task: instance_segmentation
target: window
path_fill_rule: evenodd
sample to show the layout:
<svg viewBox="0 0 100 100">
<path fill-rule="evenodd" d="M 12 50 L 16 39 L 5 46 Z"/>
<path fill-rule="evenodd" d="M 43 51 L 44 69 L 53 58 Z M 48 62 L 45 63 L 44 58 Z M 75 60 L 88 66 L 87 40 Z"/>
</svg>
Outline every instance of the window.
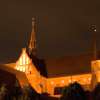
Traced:
<svg viewBox="0 0 100 100">
<path fill-rule="evenodd" d="M 55 87 L 54 90 L 54 95 L 60 95 L 62 92 L 64 88 L 65 87 Z"/>
</svg>

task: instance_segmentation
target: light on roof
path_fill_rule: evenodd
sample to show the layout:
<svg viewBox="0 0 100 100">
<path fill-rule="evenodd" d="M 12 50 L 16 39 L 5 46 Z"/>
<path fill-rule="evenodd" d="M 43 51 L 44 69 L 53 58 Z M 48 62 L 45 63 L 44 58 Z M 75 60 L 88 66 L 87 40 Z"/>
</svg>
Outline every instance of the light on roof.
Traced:
<svg viewBox="0 0 100 100">
<path fill-rule="evenodd" d="M 23 67 L 23 72 L 25 72 L 25 67 Z"/>
<path fill-rule="evenodd" d="M 71 83 L 71 79 L 69 79 L 68 82 Z"/>
<path fill-rule="evenodd" d="M 86 82 L 88 80 L 84 78 L 84 82 Z"/>
<path fill-rule="evenodd" d="M 91 78 L 88 78 L 89 81 L 91 81 Z"/>
<path fill-rule="evenodd" d="M 63 79 L 61 82 L 62 84 L 66 82 L 64 81 Z"/>
<path fill-rule="evenodd" d="M 52 80 L 51 82 L 52 86 L 54 83 Z"/>
</svg>

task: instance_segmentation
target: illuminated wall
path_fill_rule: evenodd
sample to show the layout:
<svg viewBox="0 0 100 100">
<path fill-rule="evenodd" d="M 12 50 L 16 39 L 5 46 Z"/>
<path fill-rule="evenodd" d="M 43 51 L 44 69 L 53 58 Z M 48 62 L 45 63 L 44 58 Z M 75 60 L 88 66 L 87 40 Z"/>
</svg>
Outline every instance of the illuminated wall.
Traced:
<svg viewBox="0 0 100 100">
<path fill-rule="evenodd" d="M 48 78 L 47 81 L 47 87 L 48 93 L 51 93 L 49 94 L 54 95 L 54 91 L 55 87 L 61 87 L 68 86 L 70 83 L 77 82 L 81 84 L 83 86 L 87 85 L 90 86 L 91 82 L 91 74 L 84 74 L 82 75 L 77 75 L 62 77 L 52 78 Z M 89 90 L 89 87 L 88 88 Z"/>
<path fill-rule="evenodd" d="M 34 69 L 31 74 L 26 74 L 28 80 L 31 85 L 38 93 L 42 93 L 46 91 L 46 78 L 42 76 L 41 76 L 39 72 L 38 73 L 34 73 Z"/>
<path fill-rule="evenodd" d="M 94 79 L 98 82 L 100 82 L 100 60 L 94 60 L 96 61 L 92 61 L 91 64 L 93 74 L 94 74 L 96 79 Z"/>
</svg>

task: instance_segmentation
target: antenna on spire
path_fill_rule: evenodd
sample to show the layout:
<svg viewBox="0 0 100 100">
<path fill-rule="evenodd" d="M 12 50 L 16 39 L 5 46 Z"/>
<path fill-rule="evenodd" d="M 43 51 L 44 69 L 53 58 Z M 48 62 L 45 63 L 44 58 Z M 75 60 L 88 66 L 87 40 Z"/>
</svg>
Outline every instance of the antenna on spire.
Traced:
<svg viewBox="0 0 100 100">
<path fill-rule="evenodd" d="M 35 27 L 35 18 L 33 16 L 32 21 L 32 31 L 30 37 L 28 49 L 29 49 L 29 54 L 37 55 L 36 54 L 36 40 Z"/>
<path fill-rule="evenodd" d="M 33 16 L 32 21 L 32 32 L 36 31 L 34 30 L 35 28 L 35 18 Z"/>
<path fill-rule="evenodd" d="M 92 38 L 93 40 L 92 41 L 93 45 L 92 43 L 93 47 L 93 60 L 96 60 L 97 58 L 97 52 L 96 39 L 96 35 L 97 29 L 95 24 L 93 24 L 90 26 L 90 30 L 92 33 Z"/>
</svg>

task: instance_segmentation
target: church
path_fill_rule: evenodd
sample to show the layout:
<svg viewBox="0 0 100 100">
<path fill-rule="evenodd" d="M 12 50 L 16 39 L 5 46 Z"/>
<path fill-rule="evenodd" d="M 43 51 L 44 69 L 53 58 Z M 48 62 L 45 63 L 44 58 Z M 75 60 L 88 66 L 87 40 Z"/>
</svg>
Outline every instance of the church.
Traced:
<svg viewBox="0 0 100 100">
<path fill-rule="evenodd" d="M 89 89 L 90 90 L 95 86 L 97 82 L 100 82 L 100 60 L 92 60 L 92 56 L 90 54 L 86 55 L 82 55 L 71 57 L 73 56 L 68 56 L 56 59 L 39 59 L 37 56 L 37 44 L 35 28 L 35 20 L 36 19 L 32 18 L 32 31 L 30 36 L 30 40 L 28 46 L 29 47 L 22 48 L 22 51 L 17 61 L 15 62 L 0 65 L 0 69 L 1 69 L 10 73 L 16 76 L 16 77 L 19 81 L 21 86 L 23 87 L 25 85 L 29 84 L 39 93 L 47 93 L 51 95 L 52 96 L 58 96 L 60 95 L 60 91 L 63 87 L 68 85 L 74 82 L 77 82 L 81 84 L 85 89 Z"/>
</svg>

